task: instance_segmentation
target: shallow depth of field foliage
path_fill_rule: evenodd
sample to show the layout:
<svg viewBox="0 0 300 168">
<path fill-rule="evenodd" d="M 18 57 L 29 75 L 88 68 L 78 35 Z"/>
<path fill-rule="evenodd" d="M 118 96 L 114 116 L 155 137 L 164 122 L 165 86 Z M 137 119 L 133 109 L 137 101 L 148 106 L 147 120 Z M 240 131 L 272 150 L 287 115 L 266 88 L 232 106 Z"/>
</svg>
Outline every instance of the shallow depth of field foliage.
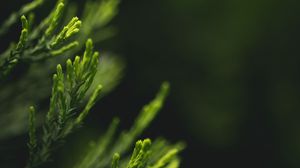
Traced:
<svg viewBox="0 0 300 168">
<path fill-rule="evenodd" d="M 56 2 L 48 0 L 33 0 L 12 13 L 0 26 L 0 37 L 5 35 L 13 27 L 19 27 L 19 35 L 16 41 L 12 40 L 7 49 L 0 54 L 0 127 L 0 138 L 2 142 L 8 142 L 13 144 L 15 139 L 24 139 L 23 143 L 27 145 L 27 159 L 22 166 L 27 168 L 50 167 L 57 166 L 64 167 L 65 164 L 55 158 L 56 152 L 68 144 L 68 136 L 84 127 L 85 119 L 97 101 L 114 89 L 122 77 L 124 66 L 124 62 L 117 55 L 110 52 L 99 50 L 96 46 L 101 42 L 115 35 L 116 29 L 109 24 L 118 12 L 119 0 L 94 0 L 84 1 L 84 4 L 79 4 L 74 0 L 57 0 Z M 180 166 L 179 152 L 184 149 L 184 144 L 180 143 L 173 144 L 162 138 L 156 139 L 143 138 L 142 134 L 161 109 L 168 94 L 170 86 L 168 82 L 163 82 L 157 94 L 149 103 L 144 106 L 128 130 L 123 130 L 117 126 L 122 119 L 114 118 L 103 134 L 99 135 L 97 140 L 91 139 L 89 144 L 85 145 L 80 156 L 68 156 L 77 158 L 69 167 L 80 168 L 169 168 L 176 168 Z M 18 158 L 8 158 L 9 162 L 0 162 L 0 167 L 12 167 L 20 164 Z M 45 16 L 39 15 L 41 7 L 46 10 L 45 6 L 49 6 Z"/>
</svg>

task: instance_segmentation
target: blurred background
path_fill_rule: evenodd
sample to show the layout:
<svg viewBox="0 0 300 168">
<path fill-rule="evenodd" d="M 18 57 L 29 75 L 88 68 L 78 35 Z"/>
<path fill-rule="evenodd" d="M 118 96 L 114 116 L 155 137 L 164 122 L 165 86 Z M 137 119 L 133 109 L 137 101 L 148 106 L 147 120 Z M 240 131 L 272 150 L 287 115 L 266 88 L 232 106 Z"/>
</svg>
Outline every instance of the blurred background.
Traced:
<svg viewBox="0 0 300 168">
<path fill-rule="evenodd" d="M 162 111 L 143 136 L 150 137 L 164 136 L 173 142 L 180 140 L 187 142 L 187 148 L 182 155 L 183 160 L 182 167 L 233 168 L 247 167 L 278 168 L 300 168 L 300 55 L 299 51 L 300 27 L 300 1 L 288 0 L 253 0 L 249 1 L 233 0 L 123 0 L 120 5 L 118 14 L 111 23 L 118 30 L 114 37 L 100 43 L 97 48 L 101 50 L 109 50 L 119 55 L 125 61 L 126 65 L 123 78 L 118 86 L 98 103 L 86 122 L 88 128 L 96 130 L 99 126 L 99 116 L 103 117 L 103 125 L 110 123 L 104 119 L 116 115 L 120 117 L 124 127 L 129 126 L 141 107 L 151 99 L 162 81 L 166 80 L 171 82 L 171 93 Z M 16 9 L 15 3 L 20 1 L 13 0 L 9 2 L 5 0 L 1 4 L 1 19 L 5 18 L 12 9 Z"/>
<path fill-rule="evenodd" d="M 250 1 L 232 0 L 162 0 L 158 1 L 132 0 L 123 2 L 120 7 L 120 12 L 115 21 L 120 33 L 115 38 L 118 47 L 115 51 L 122 54 L 127 62 L 127 70 L 124 80 L 112 96 L 118 97 L 118 92 L 124 92 L 131 96 L 125 100 L 121 97 L 120 101 L 125 104 L 136 105 L 142 97 L 162 80 L 170 80 L 172 89 L 167 105 L 149 130 L 154 133 L 158 133 L 174 140 L 179 139 L 185 140 L 188 146 L 183 155 L 183 167 L 207 167 L 211 168 L 224 167 L 271 167 L 275 168 L 300 167 L 300 74 L 299 39 L 300 17 L 299 2 L 291 0 L 254 0 Z"/>
</svg>

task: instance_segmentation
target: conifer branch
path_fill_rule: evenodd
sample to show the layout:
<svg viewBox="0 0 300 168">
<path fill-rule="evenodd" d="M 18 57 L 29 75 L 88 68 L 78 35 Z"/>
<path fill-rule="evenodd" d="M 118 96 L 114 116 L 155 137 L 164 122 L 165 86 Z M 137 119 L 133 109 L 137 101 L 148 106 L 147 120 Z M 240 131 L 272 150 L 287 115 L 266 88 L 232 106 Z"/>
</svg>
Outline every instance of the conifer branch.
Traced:
<svg viewBox="0 0 300 168">
<path fill-rule="evenodd" d="M 179 168 L 180 164 L 180 160 L 178 157 L 178 153 L 183 149 L 183 145 L 177 145 L 172 147 L 172 148 L 165 150 L 168 146 L 163 146 L 160 148 L 155 148 L 158 146 L 154 145 L 151 145 L 151 141 L 150 139 L 147 139 L 143 140 L 138 140 L 136 143 L 133 151 L 129 161 L 126 160 L 128 159 L 123 160 L 124 164 L 120 166 L 119 161 L 121 156 L 117 153 L 114 154 L 112 161 L 112 166 L 116 167 L 137 168 Z M 153 162 L 153 158 L 156 158 L 155 162 Z M 163 149 L 163 152 L 159 151 Z M 103 168 L 105 167 L 104 165 Z"/>
<path fill-rule="evenodd" d="M 3 80 L 12 70 L 18 63 L 23 62 L 32 62 L 46 59 L 55 56 L 61 55 L 73 49 L 79 45 L 79 44 L 76 40 L 68 43 L 68 39 L 78 33 L 81 25 L 81 21 L 76 17 L 72 18 L 68 24 L 59 32 L 61 33 L 56 34 L 59 28 L 59 24 L 62 17 L 65 6 L 62 1 L 58 1 L 54 11 L 50 13 L 50 15 L 36 28 L 32 30 L 30 29 L 33 27 L 32 14 L 29 22 L 24 15 L 21 16 L 22 28 L 20 37 L 16 47 L 12 46 L 9 50 L 12 52 L 7 52 L 3 53 L 0 59 L 0 80 Z M 41 33 L 43 29 L 45 33 Z"/>
<path fill-rule="evenodd" d="M 44 121 L 41 126 L 42 130 L 37 132 L 39 114 L 32 105 L 29 109 L 28 130 L 28 135 L 29 139 L 27 144 L 29 151 L 29 158 L 26 168 L 33 168 L 42 167 L 51 160 L 53 153 L 59 145 L 61 145 L 67 136 L 82 125 L 86 117 L 99 98 L 102 91 L 102 87 L 99 83 L 96 74 L 99 70 L 98 66 L 99 60 L 99 52 L 94 52 L 92 39 L 87 39 L 92 33 L 98 35 L 95 38 L 96 42 L 112 36 L 116 31 L 111 27 L 106 27 L 107 23 L 117 14 L 117 7 L 120 0 L 99 0 L 86 2 L 85 8 L 83 14 L 83 22 L 77 17 L 70 16 L 67 20 L 64 14 L 71 8 L 67 8 L 67 0 L 57 0 L 54 8 L 47 17 L 42 20 L 40 24 L 34 25 L 34 19 L 35 15 L 32 11 L 43 4 L 44 0 L 36 0 L 27 4 L 17 12 L 13 13 L 0 29 L 0 36 L 3 34 L 20 18 L 22 26 L 18 42 L 12 44 L 5 52 L 0 55 L 0 82 L 5 79 L 18 64 L 31 63 L 62 55 L 72 55 L 82 48 L 85 41 L 85 50 L 82 57 L 76 56 L 67 60 L 64 66 L 57 64 L 60 60 L 54 61 L 56 66 L 56 72 L 53 76 L 53 80 L 49 108 Z M 77 168 L 104 168 L 108 167 L 117 168 L 121 167 L 134 168 L 178 168 L 180 164 L 180 159 L 178 154 L 184 147 L 183 143 L 172 144 L 160 139 L 154 140 L 152 144 L 150 139 L 138 140 L 131 155 L 128 152 L 136 140 L 149 125 L 161 109 L 169 90 L 169 86 L 168 82 L 164 82 L 161 86 L 160 90 L 152 101 L 143 107 L 140 113 L 134 122 L 132 127 L 127 131 L 123 131 L 120 135 L 115 136 L 119 122 L 118 118 L 113 120 L 104 135 L 100 137 L 93 147 L 74 167 Z M 103 76 L 111 83 L 105 88 L 111 88 L 116 79 L 112 79 L 110 75 Z M 113 69 L 119 74 L 122 68 L 117 70 L 110 67 L 109 70 Z M 47 70 L 42 73 L 47 77 Z M 72 8 L 74 14 L 76 12 L 75 8 Z"/>
<path fill-rule="evenodd" d="M 58 144 L 60 144 L 65 137 L 71 133 L 74 129 L 79 127 L 83 120 L 94 104 L 100 94 L 101 88 L 101 84 L 96 88 L 93 94 L 90 98 L 83 111 L 79 112 L 79 108 L 87 91 L 90 87 L 96 73 L 99 58 L 99 54 L 93 51 L 93 45 L 90 39 L 86 43 L 86 49 L 82 60 L 77 56 L 73 62 L 69 59 L 66 64 L 66 74 L 64 73 L 61 65 L 57 65 L 57 72 L 53 76 L 53 80 L 52 95 L 50 99 L 50 104 L 45 123 L 43 127 L 42 137 L 37 145 L 37 149 L 33 151 L 32 148 L 28 148 L 32 154 L 27 167 L 37 167 L 49 161 L 52 152 Z"/>
<path fill-rule="evenodd" d="M 169 145 L 163 140 L 157 140 L 152 146 L 150 139 L 147 139 L 142 141 L 140 140 L 136 142 L 135 148 L 129 161 L 126 154 L 136 139 L 144 130 L 149 125 L 156 115 L 161 108 L 164 101 L 169 91 L 169 84 L 166 82 L 164 82 L 156 96 L 149 104 L 144 106 L 134 123 L 130 130 L 121 134 L 118 139 L 114 140 L 111 138 L 114 134 L 116 127 L 115 121 L 113 121 L 106 134 L 102 137 L 99 140 L 89 151 L 84 157 L 83 159 L 76 163 L 75 168 L 103 168 L 111 166 L 111 167 L 144 168 L 157 168 L 166 166 L 172 163 L 173 167 L 177 165 L 179 166 L 179 160 L 177 155 L 184 147 L 184 145 L 180 143 L 173 145 Z M 125 159 L 120 159 L 120 156 L 125 156 Z"/>
</svg>

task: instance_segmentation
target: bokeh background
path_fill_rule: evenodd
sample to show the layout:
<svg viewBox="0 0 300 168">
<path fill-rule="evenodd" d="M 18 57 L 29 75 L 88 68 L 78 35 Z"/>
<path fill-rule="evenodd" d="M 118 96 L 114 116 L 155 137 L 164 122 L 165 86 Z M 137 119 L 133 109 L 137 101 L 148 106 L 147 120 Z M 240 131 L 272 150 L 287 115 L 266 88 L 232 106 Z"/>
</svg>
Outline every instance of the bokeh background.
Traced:
<svg viewBox="0 0 300 168">
<path fill-rule="evenodd" d="M 117 91 L 122 91 L 134 96 L 129 99 L 127 104 L 133 104 L 154 86 L 162 80 L 168 79 L 172 85 L 172 92 L 166 107 L 152 126 L 151 131 L 160 133 L 174 139 L 181 139 L 186 140 L 188 147 L 183 156 L 183 167 L 208 167 L 212 168 L 223 167 L 273 167 L 279 168 L 300 167 L 300 82 L 299 32 L 300 24 L 300 2 L 291 0 L 253 0 L 249 1 L 233 0 L 164 0 L 156 1 L 132 0 L 122 2 L 119 14 L 115 21 L 121 33 L 116 38 L 120 52 L 126 59 L 128 64 L 127 75 Z"/>
<path fill-rule="evenodd" d="M 87 127 L 93 130 L 108 123 L 105 119 L 115 115 L 120 116 L 124 127 L 129 126 L 141 107 L 151 99 L 162 81 L 167 80 L 171 82 L 171 93 L 162 111 L 144 135 L 146 137 L 157 137 L 162 135 L 173 142 L 180 140 L 187 142 L 187 148 L 182 154 L 183 162 L 181 167 L 234 168 L 247 167 L 278 168 L 300 168 L 300 40 L 300 1 L 290 0 L 153 0 L 123 0 L 120 5 L 118 14 L 111 24 L 117 28 L 117 33 L 114 37 L 99 44 L 98 49 L 110 50 L 119 55 L 125 60 L 126 64 L 125 74 L 121 82 L 115 90 L 102 99 L 88 118 Z M 29 1 L 0 1 L 1 7 L 1 20 L 7 16 L 10 10 L 19 8 L 15 5 L 21 3 Z M 103 117 L 102 121 L 99 127 L 99 117 Z"/>
</svg>

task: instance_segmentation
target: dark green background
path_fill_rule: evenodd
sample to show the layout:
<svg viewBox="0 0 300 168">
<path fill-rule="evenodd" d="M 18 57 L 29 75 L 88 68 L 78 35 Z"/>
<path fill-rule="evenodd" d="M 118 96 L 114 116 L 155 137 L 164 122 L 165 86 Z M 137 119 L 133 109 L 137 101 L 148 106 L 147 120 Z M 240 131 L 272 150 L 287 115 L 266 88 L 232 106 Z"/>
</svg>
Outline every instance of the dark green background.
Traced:
<svg viewBox="0 0 300 168">
<path fill-rule="evenodd" d="M 176 0 L 144 1 L 132 0 L 122 2 L 119 14 L 115 21 L 120 33 L 118 37 L 119 47 L 118 52 L 122 53 L 128 62 L 128 72 L 120 89 L 129 94 L 133 90 L 138 96 L 132 100 L 127 101 L 133 105 L 143 95 L 160 81 L 166 79 L 172 83 L 172 93 L 166 107 L 151 128 L 152 133 L 157 131 L 173 139 L 183 139 L 187 141 L 188 147 L 183 156 L 184 167 L 300 167 L 300 92 L 300 67 L 299 46 L 300 10 L 299 1 L 257 0 Z"/>
<path fill-rule="evenodd" d="M 127 63 L 127 67 L 124 78 L 119 87 L 96 106 L 96 110 L 89 117 L 87 127 L 96 127 L 101 117 L 108 118 L 113 115 L 121 116 L 123 126 L 128 127 L 142 105 L 152 98 L 160 83 L 164 80 L 170 81 L 172 88 L 171 94 L 163 110 L 150 128 L 146 131 L 145 136 L 155 137 L 162 135 L 174 142 L 178 140 L 185 140 L 188 146 L 182 155 L 184 168 L 198 167 L 217 168 L 221 167 L 240 168 L 256 167 L 269 168 L 300 168 L 300 55 L 299 51 L 300 7 L 300 1 L 291 0 L 160 0 L 122 0 L 118 16 L 111 23 L 118 28 L 118 33 L 114 38 L 99 45 L 99 49 L 111 50 L 122 56 Z M 11 9 L 17 9 L 20 1 L 6 1 L 1 1 L 1 20 L 6 17 Z"/>
</svg>

